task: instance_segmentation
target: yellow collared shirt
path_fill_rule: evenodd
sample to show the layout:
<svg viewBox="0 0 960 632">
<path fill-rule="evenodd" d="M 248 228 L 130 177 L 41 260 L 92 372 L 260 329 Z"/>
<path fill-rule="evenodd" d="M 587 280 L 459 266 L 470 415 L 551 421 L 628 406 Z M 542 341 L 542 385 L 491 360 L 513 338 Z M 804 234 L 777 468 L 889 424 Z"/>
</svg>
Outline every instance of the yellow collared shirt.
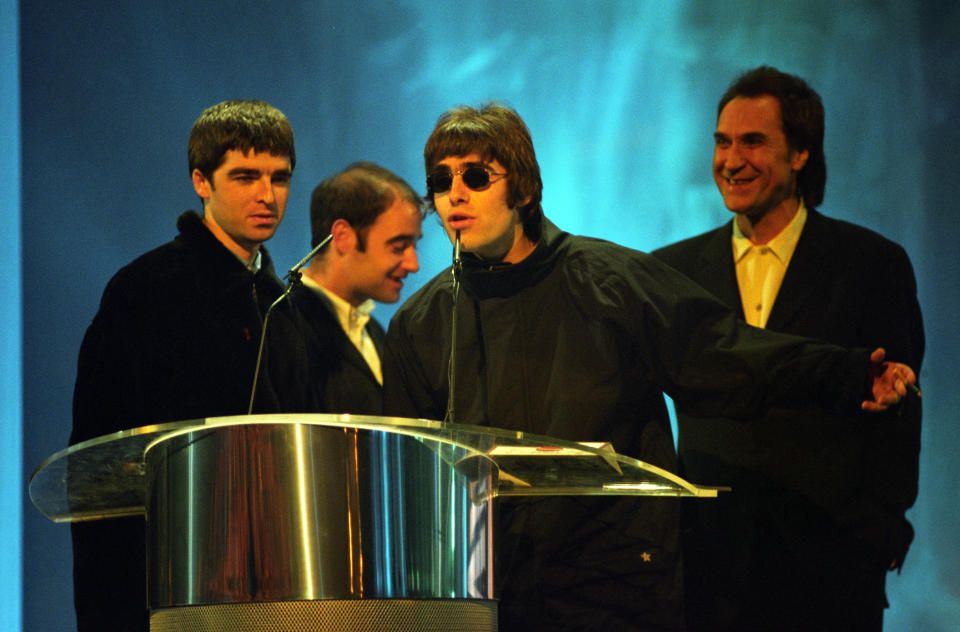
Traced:
<svg viewBox="0 0 960 632">
<path fill-rule="evenodd" d="M 765 327 L 791 258 L 794 252 L 807 217 L 807 211 L 801 199 L 798 211 L 788 225 L 771 241 L 762 245 L 755 245 L 741 231 L 736 221 L 733 222 L 732 250 L 736 269 L 736 274 L 746 322 L 757 327 Z"/>
</svg>

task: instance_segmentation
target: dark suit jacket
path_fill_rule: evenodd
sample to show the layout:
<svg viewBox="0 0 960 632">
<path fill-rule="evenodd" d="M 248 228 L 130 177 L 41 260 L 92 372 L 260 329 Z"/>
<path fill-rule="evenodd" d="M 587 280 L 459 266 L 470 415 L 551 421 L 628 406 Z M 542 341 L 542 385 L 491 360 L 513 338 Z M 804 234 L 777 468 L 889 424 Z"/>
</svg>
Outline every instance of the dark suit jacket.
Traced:
<svg viewBox="0 0 960 632">
<path fill-rule="evenodd" d="M 308 287 L 300 285 L 291 292 L 291 299 L 309 325 L 310 331 L 307 342 L 309 355 L 314 368 L 311 373 L 319 377 L 320 398 L 323 410 L 330 413 L 343 413 L 380 415 L 382 411 L 382 389 L 365 360 L 343 330 L 335 314 L 333 307 L 325 297 Z M 382 358 L 385 330 L 372 316 L 365 326 L 378 352 Z"/>
<path fill-rule="evenodd" d="M 903 514 L 913 503 L 917 492 L 921 405 L 912 395 L 897 410 L 880 415 L 830 415 L 812 406 L 805 410 L 772 409 L 762 418 L 745 423 L 731 420 L 697 418 L 678 411 L 678 449 L 683 472 L 693 483 L 731 485 L 734 489 L 717 503 L 696 503 L 688 527 L 698 546 L 689 562 L 692 570 L 718 585 L 741 582 L 745 593 L 751 591 L 774 600 L 797 572 L 796 563 L 828 569 L 835 565 L 835 555 L 853 552 L 854 558 L 881 574 L 893 559 L 901 563 L 914 533 Z M 817 338 L 849 347 L 886 348 L 888 359 L 908 363 L 919 375 L 924 349 L 924 333 L 912 267 L 903 248 L 871 231 L 811 210 L 770 315 L 766 329 Z M 652 253 L 693 279 L 743 315 L 732 254 L 732 223 Z M 784 556 L 774 563 L 763 560 L 754 543 L 763 540 L 778 542 Z M 810 585 L 812 594 L 824 588 Z"/>
</svg>

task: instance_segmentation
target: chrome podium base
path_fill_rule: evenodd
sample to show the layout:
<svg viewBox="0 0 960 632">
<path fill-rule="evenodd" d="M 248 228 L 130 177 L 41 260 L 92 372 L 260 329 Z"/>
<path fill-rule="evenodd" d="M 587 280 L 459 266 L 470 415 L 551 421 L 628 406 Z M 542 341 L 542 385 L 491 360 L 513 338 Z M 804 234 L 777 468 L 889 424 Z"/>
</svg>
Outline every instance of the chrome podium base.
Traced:
<svg viewBox="0 0 960 632">
<path fill-rule="evenodd" d="M 150 620 L 150 632 L 422 632 L 497 632 L 497 602 L 493 600 L 465 599 L 356 599 L 347 600 L 290 601 L 208 605 L 167 608 L 152 612 Z"/>
<path fill-rule="evenodd" d="M 486 465 L 485 459 L 473 459 L 465 466 L 448 454 L 449 445 L 417 435 L 373 429 L 299 424 L 248 424 L 197 429 L 162 439 L 145 452 L 150 630 L 202 631 L 342 630 L 364 632 L 465 632 L 497 630 L 492 577 L 492 513 L 489 498 L 476 502 L 473 487 L 488 480 L 469 468 Z"/>
</svg>

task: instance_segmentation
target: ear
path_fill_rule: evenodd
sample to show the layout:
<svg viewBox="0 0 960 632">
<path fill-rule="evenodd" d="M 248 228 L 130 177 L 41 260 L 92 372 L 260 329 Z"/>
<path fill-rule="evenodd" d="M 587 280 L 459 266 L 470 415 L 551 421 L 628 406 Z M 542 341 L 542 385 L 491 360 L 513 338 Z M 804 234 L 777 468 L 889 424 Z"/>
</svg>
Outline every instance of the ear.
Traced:
<svg viewBox="0 0 960 632">
<path fill-rule="evenodd" d="M 333 235 L 332 244 L 333 248 L 339 253 L 343 254 L 352 251 L 356 249 L 357 239 L 356 232 L 347 220 L 341 218 L 334 221 L 331 227 L 331 234 Z"/>
<path fill-rule="evenodd" d="M 192 181 L 196 194 L 205 201 L 209 199 L 211 194 L 210 192 L 212 188 L 211 184 L 199 169 L 194 169 L 191 175 L 192 177 Z"/>
<path fill-rule="evenodd" d="M 805 150 L 794 152 L 791 162 L 791 167 L 793 171 L 798 172 L 804 168 L 809 158 L 809 151 L 805 149 Z"/>
</svg>

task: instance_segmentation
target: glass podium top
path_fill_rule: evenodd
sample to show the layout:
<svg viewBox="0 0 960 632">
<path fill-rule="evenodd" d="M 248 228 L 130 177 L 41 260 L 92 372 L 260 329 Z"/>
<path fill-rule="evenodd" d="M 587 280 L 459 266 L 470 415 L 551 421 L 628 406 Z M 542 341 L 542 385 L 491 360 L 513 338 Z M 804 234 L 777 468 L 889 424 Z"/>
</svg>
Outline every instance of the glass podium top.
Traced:
<svg viewBox="0 0 960 632">
<path fill-rule="evenodd" d="M 268 414 L 210 418 L 146 426 L 99 437 L 70 447 L 51 456 L 33 473 L 29 486 L 30 499 L 41 512 L 56 523 L 145 514 L 146 458 L 151 449 L 171 439 L 195 432 L 215 432 L 222 428 L 280 424 L 400 435 L 429 447 L 438 457 L 470 478 L 480 472 L 488 473 L 486 483 L 475 486 L 474 501 L 481 502 L 498 496 L 596 495 L 715 497 L 721 488 L 694 485 L 665 470 L 615 452 L 613 445 L 601 443 L 576 443 L 518 431 L 414 419 L 343 414 Z"/>
</svg>

